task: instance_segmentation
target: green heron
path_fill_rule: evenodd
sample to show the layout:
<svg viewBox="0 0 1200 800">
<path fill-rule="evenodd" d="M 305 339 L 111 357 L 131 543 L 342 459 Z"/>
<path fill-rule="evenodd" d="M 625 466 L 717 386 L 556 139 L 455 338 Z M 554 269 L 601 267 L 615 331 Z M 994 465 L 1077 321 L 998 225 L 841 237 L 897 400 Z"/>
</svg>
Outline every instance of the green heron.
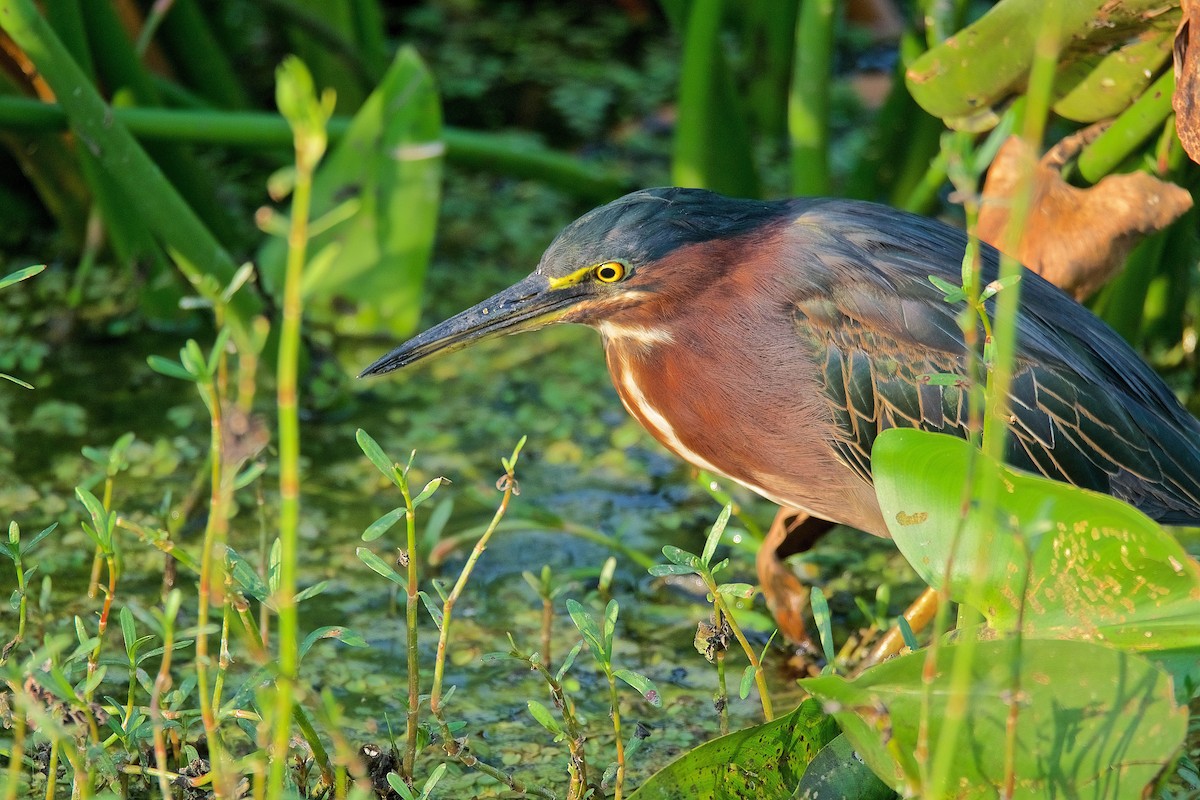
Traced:
<svg viewBox="0 0 1200 800">
<path fill-rule="evenodd" d="M 958 282 L 967 236 L 948 225 L 878 205 L 850 200 L 804 198 L 769 202 L 726 198 L 700 189 L 662 188 L 635 192 L 586 214 L 559 233 L 531 276 L 408 341 L 367 368 L 363 376 L 384 373 L 492 335 L 532 330 L 557 322 L 583 323 L 600 331 L 613 382 L 627 410 L 662 444 L 689 463 L 733 480 L 781 506 L 806 512 L 796 541 L 810 540 L 835 522 L 887 537 L 872 485 L 871 452 L 876 436 L 889 427 L 910 427 L 968 436 L 966 390 L 920 380 L 925 373 L 967 374 L 958 307 L 947 303 L 928 276 Z M 1165 524 L 1200 524 L 1200 426 L 1134 351 L 1105 323 L 1033 272 L 1023 275 L 1007 459 L 1013 466 L 1118 497 Z M 981 261 L 985 282 L 997 275 L 998 252 L 985 244 Z M 772 571 L 759 560 L 767 584 L 779 579 Z"/>
</svg>

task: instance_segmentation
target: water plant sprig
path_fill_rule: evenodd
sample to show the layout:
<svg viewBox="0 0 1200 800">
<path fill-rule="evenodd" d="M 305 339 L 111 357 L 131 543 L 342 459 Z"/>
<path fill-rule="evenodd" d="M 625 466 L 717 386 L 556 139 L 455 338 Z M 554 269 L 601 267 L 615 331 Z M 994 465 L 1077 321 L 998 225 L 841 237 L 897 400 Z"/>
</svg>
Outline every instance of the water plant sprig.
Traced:
<svg viewBox="0 0 1200 800">
<path fill-rule="evenodd" d="M 619 609 L 617 600 L 608 600 L 602 620 L 599 625 L 578 601 L 567 599 L 566 604 L 569 615 L 580 632 L 595 662 L 605 676 L 609 685 L 610 711 L 615 739 L 616 754 L 614 788 L 614 798 L 621 800 L 626 770 L 626 756 L 629 749 L 623 740 L 617 681 L 624 682 L 639 692 L 646 701 L 657 707 L 661 706 L 661 696 L 653 682 L 644 675 L 628 669 L 615 667 L 613 660 L 613 645 Z"/>
<path fill-rule="evenodd" d="M 749 662 L 743 677 L 743 685 L 747 687 L 751 679 L 757 686 L 765 720 L 770 721 L 775 717 L 759 655 L 749 643 L 730 611 L 728 603 L 730 598 L 747 598 L 753 596 L 753 587 L 744 583 L 718 583 L 715 575 L 728 566 L 728 558 L 713 564 L 712 559 L 730 518 L 732 506 L 726 504 L 711 528 L 700 556 L 671 545 L 664 546 L 661 550 L 670 563 L 656 565 L 650 568 L 650 574 L 659 577 L 694 574 L 699 577 L 707 589 L 717 617 L 712 624 L 719 630 L 727 624 L 742 648 Z"/>
</svg>

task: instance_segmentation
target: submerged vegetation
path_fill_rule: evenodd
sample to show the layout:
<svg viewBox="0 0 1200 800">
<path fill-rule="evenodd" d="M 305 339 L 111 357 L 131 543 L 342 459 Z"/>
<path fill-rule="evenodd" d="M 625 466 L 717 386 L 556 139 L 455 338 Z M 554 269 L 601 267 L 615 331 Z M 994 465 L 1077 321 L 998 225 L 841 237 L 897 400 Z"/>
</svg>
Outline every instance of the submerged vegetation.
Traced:
<svg viewBox="0 0 1200 800">
<path fill-rule="evenodd" d="M 22 797 L 864 797 L 1200 797 L 1200 538 L 1168 532 L 1121 502 L 1011 471 L 999 463 L 1016 298 L 1015 260 L 985 287 L 970 247 L 959 284 L 937 284 L 980 340 L 969 374 L 928 376 L 972 387 L 974 443 L 911 431 L 888 431 L 873 454 L 878 493 L 896 545 L 840 530 L 796 563 L 819 574 L 812 602 L 822 657 L 794 670 L 749 576 L 770 505 L 672 460 L 623 414 L 590 333 L 562 330 L 484 346 L 392 381 L 356 384 L 352 376 L 390 341 L 512 282 L 576 213 L 636 186 L 678 183 L 749 195 L 842 194 L 948 216 L 1025 256 L 1035 235 L 1072 237 L 1100 255 L 1084 278 L 1110 281 L 1088 302 L 1152 361 L 1195 411 L 1196 214 L 1185 205 L 1160 219 L 1057 217 L 1039 234 L 1040 198 L 1072 191 L 1071 208 L 1116 195 L 1144 208 L 1198 183 L 1171 116 L 1169 46 L 1184 9 L 1142 3 L 919 3 L 916 11 L 880 3 L 868 22 L 844 20 L 834 2 L 681 0 L 592 4 L 247 0 L 145 2 L 0 0 L 7 69 L 0 80 L 0 193 L 7 211 L 0 319 L 0 509 L 10 521 L 0 541 L 0 755 L 0 800 Z M 1079 134 L 1071 154 L 1024 167 L 1004 159 L 1011 136 L 1038 152 Z M 928 584 L 939 598 L 931 630 L 914 632 L 899 613 Z M 878 664 L 861 655 L 893 624 L 904 653 Z"/>
</svg>

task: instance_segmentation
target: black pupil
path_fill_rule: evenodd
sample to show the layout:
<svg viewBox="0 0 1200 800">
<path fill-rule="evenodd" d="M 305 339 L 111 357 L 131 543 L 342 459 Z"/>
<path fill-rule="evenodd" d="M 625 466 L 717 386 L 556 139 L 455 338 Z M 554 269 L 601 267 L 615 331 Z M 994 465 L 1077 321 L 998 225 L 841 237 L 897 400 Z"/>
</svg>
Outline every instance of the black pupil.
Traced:
<svg viewBox="0 0 1200 800">
<path fill-rule="evenodd" d="M 600 277 L 605 280 L 615 280 L 618 276 L 618 271 L 616 267 L 607 264 L 606 266 L 602 267 L 600 273 Z"/>
</svg>

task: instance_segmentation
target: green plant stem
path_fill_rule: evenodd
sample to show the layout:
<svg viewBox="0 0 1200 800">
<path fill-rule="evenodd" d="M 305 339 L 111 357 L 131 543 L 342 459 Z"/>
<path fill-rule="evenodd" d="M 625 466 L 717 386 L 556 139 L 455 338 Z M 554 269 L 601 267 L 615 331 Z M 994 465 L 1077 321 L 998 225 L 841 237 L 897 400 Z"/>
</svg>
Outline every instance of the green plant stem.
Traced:
<svg viewBox="0 0 1200 800">
<path fill-rule="evenodd" d="M 280 495 L 280 530 L 281 550 L 280 579 L 276 600 L 279 624 L 277 696 L 268 797 L 281 798 L 298 669 L 298 622 L 296 606 L 296 561 L 298 552 L 300 439 L 298 401 L 298 376 L 302 311 L 301 281 L 308 240 L 308 222 L 311 209 L 312 183 L 316 162 L 302 157 L 303 147 L 298 140 L 295 183 L 289 232 L 277 376 L 277 405 L 279 421 Z"/>
<path fill-rule="evenodd" d="M 820 196 L 829 194 L 829 114 L 835 3 L 831 0 L 803 0 L 797 19 L 795 35 L 796 47 L 788 106 L 788 128 L 791 141 L 791 166 L 793 195 Z"/>
<path fill-rule="evenodd" d="M 88 659 L 87 674 L 90 679 L 97 669 L 117 584 L 118 578 L 118 572 L 114 552 L 104 552 L 104 563 L 108 574 L 109 580 L 98 621 L 97 634 L 97 644 L 90 654 Z M 93 698 L 94 689 L 90 689 L 85 695 L 85 700 L 90 703 Z"/>
<path fill-rule="evenodd" d="M 24 754 L 24 747 L 27 728 L 26 714 L 19 710 L 13 716 L 13 724 L 8 759 L 4 800 L 17 800 L 17 789 L 22 769 Z"/>
<path fill-rule="evenodd" d="M 551 150 L 525 137 L 447 127 L 442 130 L 447 159 L 463 166 L 540 180 L 584 199 L 604 202 L 637 188 L 637 181 L 630 175 L 610 169 L 603 169 L 572 156 Z M 112 108 L 107 110 L 110 118 L 119 122 L 134 136 L 146 141 L 174 141 L 248 148 L 281 149 L 289 145 L 291 133 L 286 121 L 276 114 L 260 112 L 231 112 L 210 110 L 146 108 Z M 46 132 L 65 129 L 68 117 L 61 106 L 19 97 L 0 97 L 0 128 L 18 131 Z M 344 117 L 330 119 L 328 130 L 331 142 L 340 139 L 349 128 L 351 119 Z"/>
<path fill-rule="evenodd" d="M 454 606 L 460 596 L 475 565 L 506 512 L 517 485 L 514 475 L 515 459 L 502 478 L 503 492 L 501 501 L 489 525 L 477 542 L 463 567 L 453 588 L 443 604 L 443 619 L 436 654 L 433 681 L 430 697 L 431 714 L 441 719 L 442 686 L 449 634 Z"/>
<path fill-rule="evenodd" d="M 550 672 L 546 666 L 546 662 L 523 657 L 526 662 L 543 677 L 550 689 L 553 702 L 561 711 L 571 757 L 569 766 L 570 784 L 567 795 L 568 800 L 576 800 L 582 798 L 588 787 L 588 775 L 586 755 L 584 748 L 585 736 L 575 712 L 574 704 L 559 681 Z M 597 786 L 595 797 L 601 796 Z"/>
<path fill-rule="evenodd" d="M 726 676 L 726 647 L 720 647 L 715 654 L 715 658 L 718 680 L 718 689 L 716 700 L 719 722 L 719 731 L 722 736 L 727 735 L 729 731 L 728 706 L 728 694 Z M 714 603 L 714 620 L 718 633 L 722 628 L 724 618 L 720 610 Z"/>
<path fill-rule="evenodd" d="M 406 606 L 406 625 L 408 688 L 409 693 L 406 717 L 405 749 L 402 763 L 403 767 L 402 775 L 409 781 L 413 778 L 419 728 L 420 696 L 420 669 L 418 631 L 417 627 L 419 607 L 418 578 L 417 563 L 418 559 L 415 520 L 415 509 L 405 476 L 400 485 L 405 505 L 407 561 Z"/>
<path fill-rule="evenodd" d="M 1154 83 L 1099 136 L 1081 151 L 1076 166 L 1080 175 L 1090 183 L 1095 183 L 1114 170 L 1137 148 L 1150 136 L 1160 130 L 1164 121 L 1172 112 L 1172 99 L 1175 87 L 1174 71 L 1168 68 Z"/>
<path fill-rule="evenodd" d="M 170 602 L 164 617 L 163 632 L 163 642 L 164 650 L 160 666 L 152 688 L 149 710 L 153 737 L 153 748 L 158 774 L 159 787 L 163 800 L 171 800 L 171 785 L 166 775 L 168 768 L 165 733 L 163 726 L 163 718 L 161 705 L 162 697 L 169 689 L 171 685 L 170 671 L 172 654 L 174 649 L 174 618 L 170 611 Z"/>
<path fill-rule="evenodd" d="M 626 769 L 624 746 L 621 729 L 621 720 L 619 706 L 619 697 L 616 683 L 616 679 L 610 664 L 605 664 L 605 671 L 609 686 L 612 724 L 615 736 L 616 762 L 617 767 L 615 777 L 614 796 L 615 800 L 621 800 L 623 793 L 623 787 Z"/>
<path fill-rule="evenodd" d="M 761 663 L 756 652 L 745 637 L 736 621 L 730 613 L 725 601 L 717 590 L 717 584 L 710 574 L 703 576 L 709 592 L 714 597 L 714 605 L 727 622 L 746 655 L 754 670 L 755 680 L 759 693 L 765 721 L 770 723 L 774 718 L 773 708 Z"/>
<path fill-rule="evenodd" d="M 46 800 L 54 800 L 56 791 L 58 760 L 58 756 L 62 739 L 54 737 L 51 742 L 49 754 L 47 763 L 45 796 Z"/>
<path fill-rule="evenodd" d="M 221 505 L 219 499 L 223 479 L 221 449 L 223 433 L 223 423 L 220 399 L 210 376 L 210 382 L 199 386 L 211 417 L 209 458 L 210 474 L 210 509 L 205 530 L 199 567 L 197 629 L 195 644 L 195 666 L 202 725 L 209 743 L 214 795 L 219 798 L 224 795 L 223 760 L 220 756 L 220 743 L 213 703 L 209 673 L 211 663 L 208 646 L 208 627 L 214 577 L 213 563 Z"/>
</svg>

